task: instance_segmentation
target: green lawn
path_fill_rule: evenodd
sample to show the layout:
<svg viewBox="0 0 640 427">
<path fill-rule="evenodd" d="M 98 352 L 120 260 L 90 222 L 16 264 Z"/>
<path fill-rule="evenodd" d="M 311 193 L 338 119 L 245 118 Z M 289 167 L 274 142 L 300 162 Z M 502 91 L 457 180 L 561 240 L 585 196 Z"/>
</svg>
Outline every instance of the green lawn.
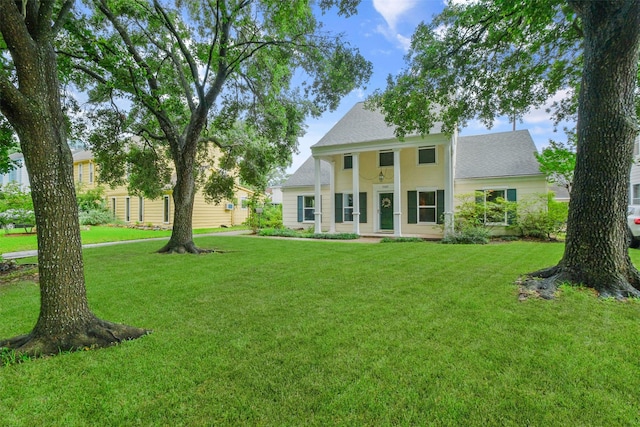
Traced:
<svg viewBox="0 0 640 427">
<path fill-rule="evenodd" d="M 172 234 L 170 230 L 145 230 L 122 227 L 96 226 L 92 226 L 81 231 L 81 236 L 83 244 L 101 243 L 115 241 L 145 239 L 163 237 L 168 237 Z M 31 250 L 37 250 L 36 233 L 28 235 L 6 233 L 0 230 L 0 255 L 4 253 Z M 200 234 L 233 230 L 247 228 L 242 226 L 227 228 L 218 228 L 200 229 L 194 230 L 194 234 Z"/>
<path fill-rule="evenodd" d="M 563 245 L 518 242 L 481 246 L 444 245 L 433 243 L 371 244 L 329 241 L 299 241 L 246 237 L 197 237 L 196 244 L 228 252 L 199 255 L 156 255 L 157 241 L 85 250 L 87 285 L 91 306 L 99 317 L 155 330 L 150 336 L 115 347 L 37 360 L 0 369 L 0 425 L 120 426 L 307 425 L 600 426 L 640 424 L 640 357 L 638 350 L 640 303 L 597 300 L 588 292 L 566 288 L 556 301 L 530 300 L 519 302 L 513 281 L 518 275 L 557 263 L 562 253 Z M 38 310 L 38 290 L 32 283 L 0 287 L 0 338 L 25 333 L 34 325 Z M 640 251 L 631 251 L 632 260 L 640 263 Z"/>
</svg>

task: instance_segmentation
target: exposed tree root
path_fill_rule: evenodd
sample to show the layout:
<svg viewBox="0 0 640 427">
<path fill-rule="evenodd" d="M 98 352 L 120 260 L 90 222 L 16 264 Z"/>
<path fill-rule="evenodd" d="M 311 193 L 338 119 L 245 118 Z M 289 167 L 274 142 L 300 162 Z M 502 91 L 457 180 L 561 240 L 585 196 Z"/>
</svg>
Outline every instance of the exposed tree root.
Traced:
<svg viewBox="0 0 640 427">
<path fill-rule="evenodd" d="M 171 253 L 186 254 L 184 253 L 196 254 L 211 253 L 216 251 L 210 249 L 206 249 L 198 248 L 192 241 L 184 244 L 176 244 L 170 241 L 157 252 L 159 253 L 169 254 Z"/>
<path fill-rule="evenodd" d="M 522 277 L 516 282 L 520 287 L 519 300 L 524 300 L 533 295 L 546 299 L 551 299 L 555 298 L 558 287 L 563 284 L 588 287 L 593 289 L 597 292 L 599 297 L 606 298 L 615 298 L 620 300 L 632 297 L 640 298 L 640 291 L 632 283 L 639 283 L 637 271 L 633 271 L 630 279 L 625 278 L 620 275 L 612 275 L 606 285 L 585 283 L 580 279 L 578 274 L 573 274 L 565 268 L 560 265 L 556 266 L 536 271 Z"/>
<path fill-rule="evenodd" d="M 78 330 L 64 334 L 52 336 L 45 334 L 32 333 L 0 341 L 0 349 L 13 351 L 16 356 L 39 357 L 58 354 L 67 351 L 75 351 L 87 349 L 101 348 L 116 345 L 123 341 L 137 339 L 152 332 L 149 330 L 105 321 L 94 317 L 86 326 Z"/>
</svg>

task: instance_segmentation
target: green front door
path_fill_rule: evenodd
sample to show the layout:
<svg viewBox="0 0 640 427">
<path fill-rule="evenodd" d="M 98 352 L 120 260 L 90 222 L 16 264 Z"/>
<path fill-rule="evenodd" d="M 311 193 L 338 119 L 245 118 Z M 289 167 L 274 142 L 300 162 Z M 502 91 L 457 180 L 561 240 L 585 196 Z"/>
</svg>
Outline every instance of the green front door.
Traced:
<svg viewBox="0 0 640 427">
<path fill-rule="evenodd" d="M 393 193 L 380 193 L 379 196 L 380 223 L 380 230 L 394 230 L 393 197 Z"/>
</svg>

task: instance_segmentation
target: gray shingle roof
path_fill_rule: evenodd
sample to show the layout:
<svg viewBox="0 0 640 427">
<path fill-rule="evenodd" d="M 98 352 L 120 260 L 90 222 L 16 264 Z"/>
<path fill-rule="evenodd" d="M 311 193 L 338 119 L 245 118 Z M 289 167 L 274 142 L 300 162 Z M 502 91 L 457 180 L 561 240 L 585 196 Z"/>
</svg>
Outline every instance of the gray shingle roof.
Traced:
<svg viewBox="0 0 640 427">
<path fill-rule="evenodd" d="M 385 122 L 383 113 L 376 111 L 371 111 L 364 108 L 364 102 L 359 102 L 354 105 L 320 140 L 312 148 L 382 140 L 397 139 L 394 133 L 395 127 L 389 125 Z M 433 130 L 439 133 L 441 128 L 441 123 L 436 123 Z M 406 137 L 418 135 L 416 134 L 410 134 Z"/>
<path fill-rule="evenodd" d="M 73 157 L 74 161 L 79 161 L 90 160 L 94 158 L 93 153 L 89 150 L 81 150 L 73 153 Z"/>
<path fill-rule="evenodd" d="M 537 150 L 528 130 L 506 132 L 460 137 L 458 139 L 456 158 L 456 179 L 515 176 L 540 175 L 539 166 L 534 154 Z"/>
<path fill-rule="evenodd" d="M 459 137 L 456 152 L 456 179 L 461 179 L 540 175 L 538 163 L 534 155 L 536 147 L 527 129 L 513 132 L 507 132 Z M 309 157 L 289 178 L 282 187 L 314 186 L 314 162 L 313 157 Z M 321 161 L 321 185 L 329 184 L 330 169 L 328 163 Z"/>
<path fill-rule="evenodd" d="M 282 187 L 312 186 L 315 182 L 315 174 L 314 161 L 313 157 L 309 157 L 283 184 Z M 330 181 L 330 165 L 326 162 L 321 160 L 321 185 L 328 185 Z"/>
</svg>

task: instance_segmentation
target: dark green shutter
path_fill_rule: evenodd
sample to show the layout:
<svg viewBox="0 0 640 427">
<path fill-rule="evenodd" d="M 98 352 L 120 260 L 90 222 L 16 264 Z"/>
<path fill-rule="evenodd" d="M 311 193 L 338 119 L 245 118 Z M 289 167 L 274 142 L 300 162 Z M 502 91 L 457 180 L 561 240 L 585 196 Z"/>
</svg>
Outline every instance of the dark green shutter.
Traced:
<svg viewBox="0 0 640 427">
<path fill-rule="evenodd" d="M 297 221 L 299 222 L 303 222 L 304 217 L 303 214 L 303 196 L 297 196 Z"/>
<path fill-rule="evenodd" d="M 418 215 L 417 208 L 417 191 L 408 191 L 407 194 L 408 216 L 408 224 L 417 224 L 417 219 Z"/>
<path fill-rule="evenodd" d="M 367 221 L 367 193 L 362 191 L 359 195 L 360 212 L 359 223 L 366 223 Z"/>
<path fill-rule="evenodd" d="M 506 195 L 507 197 L 506 198 L 508 202 L 516 202 L 517 200 L 517 190 L 515 189 L 507 189 Z M 514 209 L 510 209 L 508 213 L 507 214 L 507 223 L 509 224 L 513 224 L 516 219 L 516 215 L 515 206 Z"/>
<path fill-rule="evenodd" d="M 342 223 L 343 221 L 343 194 L 341 193 L 336 193 L 335 196 L 335 222 L 338 223 Z"/>
<path fill-rule="evenodd" d="M 437 224 L 443 224 L 444 222 L 444 205 L 445 203 L 444 190 L 437 190 L 436 201 L 436 220 Z"/>
</svg>

